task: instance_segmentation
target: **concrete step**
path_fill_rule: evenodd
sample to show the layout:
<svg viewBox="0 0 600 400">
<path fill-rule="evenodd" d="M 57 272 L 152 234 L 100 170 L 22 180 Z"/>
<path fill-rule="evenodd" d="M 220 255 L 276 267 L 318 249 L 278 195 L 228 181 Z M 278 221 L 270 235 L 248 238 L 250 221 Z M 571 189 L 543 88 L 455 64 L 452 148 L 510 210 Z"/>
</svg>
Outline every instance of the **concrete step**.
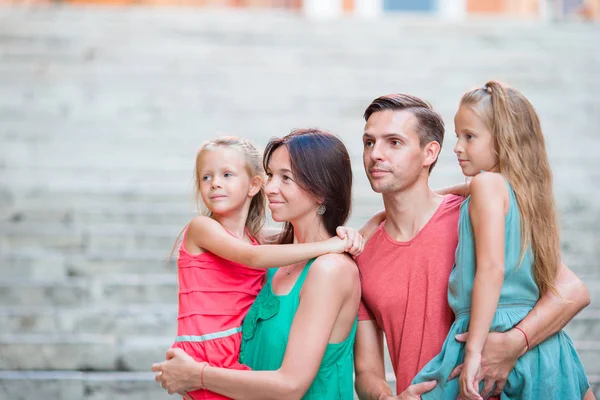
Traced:
<svg viewBox="0 0 600 400">
<path fill-rule="evenodd" d="M 177 225 L 166 225 L 148 224 L 134 225 L 122 222 L 111 224 L 96 224 L 88 226 L 67 226 L 63 224 L 36 224 L 32 222 L 9 224 L 0 224 L 0 246 L 22 253 L 29 248 L 42 248 L 54 250 L 74 252 L 107 253 L 121 253 L 129 256 L 142 252 L 164 249 L 167 258 L 173 246 L 186 221 L 182 221 Z M 600 258 L 600 249 L 596 233 L 592 230 L 572 230 L 562 230 L 562 248 L 565 262 L 571 266 L 589 266 L 596 265 L 596 260 Z M 367 217 L 376 211 L 377 207 L 371 207 L 359 217 L 363 221 L 357 222 L 358 214 L 349 221 L 349 226 L 359 226 Z"/>
<path fill-rule="evenodd" d="M 34 370 L 39 369 L 62 370 L 115 370 L 118 353 L 115 339 L 109 336 L 97 335 L 60 335 L 62 336 L 17 334 L 15 335 L 0 335 L 0 370 Z"/>
<path fill-rule="evenodd" d="M 173 336 L 141 336 L 118 338 L 108 335 L 70 334 L 2 334 L 0 338 L 0 370 L 111 370 L 146 371 L 152 363 L 164 358 L 164 352 L 173 344 Z M 575 340 L 575 346 L 588 375 L 600 375 L 600 365 L 596 362 L 600 355 L 600 342 L 596 340 Z M 386 371 L 393 371 L 388 359 L 386 366 Z"/>
<path fill-rule="evenodd" d="M 102 202 L 92 199 L 87 199 L 85 204 L 73 204 L 69 195 L 65 193 L 56 202 L 47 199 L 40 204 L 36 201 L 25 205 L 26 199 L 19 199 L 19 205 L 4 208 L 0 213 L 0 224 L 4 223 L 16 225 L 30 223 L 63 226 L 97 226 L 122 224 L 126 223 L 133 227 L 149 225 L 171 225 L 182 226 L 198 213 L 191 194 L 175 197 L 166 204 L 161 204 L 162 197 L 151 198 L 144 202 L 123 200 L 121 196 L 115 195 L 111 199 L 109 194 L 105 194 Z M 587 232 L 594 234 L 596 228 L 600 222 L 600 205 L 587 203 L 566 196 L 559 206 L 559 214 L 561 218 L 561 227 L 564 231 Z M 360 213 L 365 215 L 374 212 L 373 203 L 370 195 L 366 197 L 355 193 L 354 200 L 355 205 L 354 214 Z"/>
<path fill-rule="evenodd" d="M 132 204 L 104 205 L 90 209 L 88 205 L 79 210 L 63 202 L 56 204 L 47 205 L 45 209 L 41 207 L 15 207 L 6 211 L 4 215 L 0 215 L 0 223 L 20 224 L 25 223 L 34 223 L 89 226 L 101 224 L 109 224 L 128 223 L 134 226 L 141 225 L 178 225 L 186 223 L 198 213 L 191 210 L 190 204 L 185 204 L 184 197 L 178 202 L 164 205 L 148 204 Z"/>
<path fill-rule="evenodd" d="M 193 164 L 179 169 L 131 168 L 126 167 L 110 169 L 105 167 L 90 168 L 78 167 L 74 165 L 64 167 L 31 165 L 15 167 L 8 165 L 0 172 L 0 181 L 15 189 L 41 188 L 62 190 L 77 187 L 81 190 L 93 190 L 94 188 L 107 186 L 123 190 L 135 188 L 157 188 L 162 185 L 169 191 L 176 191 L 183 192 L 190 187 L 193 180 Z M 584 169 L 593 162 L 593 155 L 584 153 L 590 150 L 583 150 L 582 161 L 578 160 L 576 165 L 561 165 L 553 170 L 558 188 L 573 186 L 578 180 L 582 183 L 589 178 L 596 178 L 598 173 L 591 171 L 584 175 L 578 175 Z M 456 161 L 445 156 L 436 170 L 436 174 L 454 174 L 459 171 Z M 356 171 L 362 171 L 362 163 L 361 154 L 357 152 L 352 155 L 352 168 Z M 152 160 L 156 165 L 169 164 L 169 159 L 158 159 L 154 154 L 142 154 L 137 157 Z M 195 156 L 192 152 L 188 157 L 191 164 Z M 566 157 L 571 158 L 580 153 L 567 154 Z M 347 142 L 350 148 L 355 147 L 356 143 Z M 267 142 L 260 142 L 263 146 Z M 126 160 L 121 162 L 126 165 Z M 556 144 L 564 146 L 563 143 Z"/>
<path fill-rule="evenodd" d="M 499 51 L 513 55 L 511 61 L 518 65 L 522 62 L 516 55 L 530 49 L 531 57 L 543 57 L 546 51 L 564 48 L 567 54 L 578 54 L 585 49 L 590 49 L 590 44 L 585 41 L 574 42 L 571 37 L 581 35 L 582 26 L 573 25 L 563 26 L 532 24 L 528 27 L 506 23 L 488 23 L 488 31 L 472 21 L 460 26 L 429 20 L 418 21 L 391 17 L 378 20 L 379 33 L 374 31 L 370 22 L 332 21 L 330 26 L 320 23 L 313 23 L 290 15 L 274 18 L 265 13 L 239 14 L 233 17 L 229 14 L 195 13 L 200 15 L 187 19 L 175 13 L 159 20 L 161 27 L 176 18 L 179 30 L 168 31 L 159 36 L 153 28 L 157 23 L 155 19 L 148 15 L 141 16 L 147 11 L 127 10 L 129 16 L 116 19 L 99 15 L 85 17 L 88 24 L 104 24 L 114 34 L 106 37 L 102 43 L 112 44 L 118 41 L 119 47 L 108 53 L 95 55 L 94 62 L 103 66 L 111 61 L 115 64 L 123 64 L 125 60 L 144 66 L 144 71 L 151 70 L 154 64 L 144 62 L 159 57 L 172 59 L 185 52 L 189 63 L 196 63 L 206 57 L 207 51 L 215 48 L 213 31 L 218 28 L 221 33 L 219 38 L 226 49 L 214 51 L 215 63 L 224 63 L 231 60 L 226 50 L 240 52 L 241 57 L 247 56 L 247 47 L 256 47 L 258 51 L 275 47 L 281 52 L 292 49 L 298 52 L 313 48 L 341 52 L 337 44 L 349 35 L 358 42 L 357 46 L 364 47 L 366 55 L 373 56 L 387 46 L 409 50 L 414 49 L 407 43 L 393 41 L 393 37 L 415 33 L 426 50 L 438 43 L 439 52 L 430 52 L 432 57 L 440 57 L 450 52 L 445 49 L 460 48 L 470 50 L 474 47 L 489 51 Z M 61 47 L 54 55 L 52 43 L 35 41 L 26 47 L 12 40 L 6 44 L 13 63 L 52 58 L 65 63 L 83 58 L 78 54 L 85 53 L 85 47 L 81 44 L 100 40 L 82 24 L 73 24 L 70 28 L 76 35 L 68 41 L 73 45 Z M 65 34 L 55 25 L 64 19 L 51 15 L 23 22 L 17 33 L 26 30 L 34 37 L 47 32 L 63 38 Z M 491 36 L 489 41 L 494 43 L 498 36 L 516 42 L 514 47 L 489 46 L 490 50 L 476 40 L 459 40 L 484 34 Z M 282 23 L 289 30 L 284 37 L 273 38 L 265 28 L 245 27 L 257 21 L 274 29 Z M 190 36 L 195 39 L 191 44 L 189 40 L 180 40 L 181 44 L 174 49 L 166 44 Z M 130 24 L 147 35 L 132 35 L 125 22 Z M 360 35 L 368 36 L 381 45 L 368 47 L 369 41 Z M 315 30 L 315 35 L 302 34 L 302 30 Z M 516 39 L 517 32 L 529 39 L 525 41 Z M 211 19 L 216 19 L 222 23 L 216 26 Z M 233 21 L 243 26 L 231 27 Z M 400 57 L 396 54 L 389 54 L 389 58 Z M 465 57 L 469 56 L 471 51 L 465 51 Z M 14 18 L 15 24 L 22 18 Z M 313 63 L 323 62 L 317 58 Z M 344 59 L 348 64 L 353 59 Z M 568 62 L 557 57 L 557 61 Z M 594 33 L 594 27 L 587 29 Z M 403 64 L 398 63 L 398 68 L 402 68 Z"/>
<path fill-rule="evenodd" d="M 597 360 L 600 358 L 600 341 L 598 341 L 598 337 L 589 336 L 587 341 L 581 340 L 574 341 L 574 343 L 580 358 L 585 368 L 586 374 L 591 375 L 600 375 L 600 365 Z"/>
<path fill-rule="evenodd" d="M 77 307 L 91 305 L 100 305 L 139 304 L 143 303 L 154 304 L 177 303 L 177 282 L 176 273 L 168 274 L 121 275 L 92 278 L 69 278 L 62 281 L 36 281 L 22 280 L 0 281 L 0 304 L 7 306 L 60 306 Z"/>
<path fill-rule="evenodd" d="M 39 334 L 60 335 L 87 334 L 110 335 L 122 338 L 147 335 L 156 336 L 175 336 L 177 327 L 177 307 L 176 303 L 162 304 L 121 305 L 78 307 L 0 307 L 0 334 Z"/>
<path fill-rule="evenodd" d="M 154 381 L 154 374 L 150 372 L 90 372 L 68 371 L 0 371 L 0 398 L 8 400 L 26 400 L 42 398 L 46 400 L 167 400 L 173 398 Z"/>
<path fill-rule="evenodd" d="M 166 350 L 173 344 L 174 336 L 133 336 L 129 338 L 118 339 L 114 336 L 81 334 L 71 335 L 23 334 L 7 335 L 0 335 L 0 370 L 82 370 L 105 371 L 148 371 L 153 363 L 164 359 Z"/>
<path fill-rule="evenodd" d="M 15 191 L 4 191 L 4 201 L 7 206 L 0 208 L 0 224 L 7 226 L 30 225 L 36 223 L 59 227 L 80 226 L 94 226 L 128 224 L 135 226 L 182 226 L 197 214 L 195 202 L 190 183 L 188 192 L 183 191 L 174 194 L 145 192 L 139 187 L 129 195 L 118 191 L 114 192 L 108 189 L 102 193 L 74 192 L 48 192 L 41 197 Z M 354 215 L 371 215 L 378 210 L 379 197 L 371 191 L 364 190 L 353 194 Z M 0 197 L 2 197 L 2 187 L 0 187 Z"/>
<path fill-rule="evenodd" d="M 582 279 L 586 285 L 591 297 L 591 304 L 586 308 L 590 310 L 596 309 L 600 309 L 600 280 Z"/>
<path fill-rule="evenodd" d="M 68 306 L 72 307 L 90 305 L 101 306 L 115 304 L 154 304 L 177 303 L 177 280 L 175 272 L 168 274 L 129 274 L 102 276 L 91 278 L 72 277 L 61 281 L 0 280 L 0 304 L 7 306 Z M 587 308 L 591 310 L 600 308 L 600 281 L 585 281 L 592 298 L 592 304 Z"/>
<path fill-rule="evenodd" d="M 150 372 L 90 372 L 68 371 L 0 371 L 0 393 L 3 399 L 12 400 L 28 400 L 36 398 L 43 394 L 45 400 L 162 400 L 173 399 L 154 380 L 154 374 Z M 590 376 L 589 380 L 595 390 L 596 397 L 600 397 L 600 376 Z M 385 375 L 391 388 L 395 390 L 395 378 L 392 372 Z"/>
<path fill-rule="evenodd" d="M 111 335 L 122 338 L 133 336 L 173 336 L 176 332 L 176 323 L 177 311 L 175 302 L 167 304 L 137 304 L 80 307 L 39 307 L 7 306 L 0 307 L 0 334 L 88 334 Z M 600 310 L 585 310 L 566 326 L 566 331 L 572 339 L 576 341 L 600 337 Z M 386 364 L 391 370 L 391 363 L 386 356 Z"/>
<path fill-rule="evenodd" d="M 592 308 L 593 307 L 588 307 L 575 317 L 565 328 L 566 331 L 573 340 L 582 340 L 600 338 L 600 307 Z"/>
<path fill-rule="evenodd" d="M 55 251 L 41 251 L 30 248 L 28 251 L 18 252 L 4 252 L 0 256 L 0 273 L 3 278 L 7 280 L 27 279 L 35 281 L 37 280 L 56 281 L 64 279 L 67 275 L 67 268 L 65 255 Z"/>
<path fill-rule="evenodd" d="M 67 255 L 46 250 L 38 250 L 30 249 L 19 252 L 15 251 L 0 255 L 0 275 L 6 280 L 60 281 L 70 277 L 86 277 L 107 276 L 121 274 L 147 274 L 176 273 L 177 250 L 169 259 L 171 249 L 140 252 L 136 254 L 102 253 L 71 254 Z"/>
<path fill-rule="evenodd" d="M 133 227 L 127 224 L 120 224 L 84 227 L 49 224 L 38 225 L 31 223 L 26 224 L 13 224 L 6 226 L 0 225 L 0 246 L 22 252 L 28 248 L 35 247 L 74 252 L 86 250 L 93 253 L 110 252 L 122 252 L 128 254 L 134 254 L 140 251 L 149 251 L 163 248 L 167 258 L 183 226 L 143 226 Z"/>
</svg>

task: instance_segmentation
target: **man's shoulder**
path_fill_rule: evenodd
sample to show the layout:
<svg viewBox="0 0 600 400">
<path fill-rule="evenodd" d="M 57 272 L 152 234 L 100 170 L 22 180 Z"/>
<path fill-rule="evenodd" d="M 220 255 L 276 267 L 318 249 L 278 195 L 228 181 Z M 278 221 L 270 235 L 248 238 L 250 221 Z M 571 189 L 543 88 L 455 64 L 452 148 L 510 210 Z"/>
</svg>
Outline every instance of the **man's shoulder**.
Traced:
<svg viewBox="0 0 600 400">
<path fill-rule="evenodd" d="M 384 227 L 385 221 L 383 221 L 377 228 L 366 243 L 364 247 L 363 251 L 359 256 L 355 258 L 356 263 L 360 269 L 364 264 L 373 260 L 373 258 L 377 258 L 378 250 L 383 245 L 388 242 L 385 236 Z"/>
<path fill-rule="evenodd" d="M 446 225 L 450 222 L 452 224 L 457 223 L 460 212 L 461 204 L 466 200 L 463 196 L 451 195 L 445 195 L 441 205 L 431 221 L 431 225 L 437 226 L 442 225 Z"/>
<path fill-rule="evenodd" d="M 449 211 L 455 211 L 459 209 L 461 204 L 465 201 L 464 197 L 452 194 L 449 194 L 444 196 L 444 202 L 443 204 L 445 209 Z"/>
</svg>

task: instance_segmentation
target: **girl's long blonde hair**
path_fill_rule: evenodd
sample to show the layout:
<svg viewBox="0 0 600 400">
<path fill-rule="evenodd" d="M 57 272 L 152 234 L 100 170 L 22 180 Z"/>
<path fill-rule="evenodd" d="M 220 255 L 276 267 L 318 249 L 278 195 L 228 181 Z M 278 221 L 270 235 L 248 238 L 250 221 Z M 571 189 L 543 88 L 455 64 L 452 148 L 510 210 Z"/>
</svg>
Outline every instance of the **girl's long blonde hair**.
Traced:
<svg viewBox="0 0 600 400">
<path fill-rule="evenodd" d="M 521 260 L 527 248 L 531 246 L 534 258 L 534 277 L 541 294 L 549 290 L 557 294 L 555 282 L 561 259 L 559 229 L 552 188 L 552 174 L 548 159 L 539 118 L 533 105 L 517 90 L 495 81 L 489 81 L 481 88 L 463 94 L 460 105 L 471 107 L 484 122 L 492 133 L 495 147 L 497 153 L 500 173 L 505 176 L 512 186 L 516 197 L 521 217 Z"/>
<path fill-rule="evenodd" d="M 249 141 L 243 138 L 231 136 L 223 136 L 205 143 L 197 153 L 195 165 L 195 184 L 196 202 L 206 216 L 212 217 L 212 212 L 202 205 L 201 197 L 199 188 L 201 180 L 202 155 L 206 152 L 221 147 L 234 148 L 239 150 L 245 157 L 246 170 L 250 178 L 258 176 L 263 179 L 265 173 L 262 164 L 262 153 Z M 265 220 L 266 194 L 262 184 L 259 192 L 252 198 L 245 226 L 251 235 L 256 238 L 259 234 L 264 224 Z"/>
</svg>

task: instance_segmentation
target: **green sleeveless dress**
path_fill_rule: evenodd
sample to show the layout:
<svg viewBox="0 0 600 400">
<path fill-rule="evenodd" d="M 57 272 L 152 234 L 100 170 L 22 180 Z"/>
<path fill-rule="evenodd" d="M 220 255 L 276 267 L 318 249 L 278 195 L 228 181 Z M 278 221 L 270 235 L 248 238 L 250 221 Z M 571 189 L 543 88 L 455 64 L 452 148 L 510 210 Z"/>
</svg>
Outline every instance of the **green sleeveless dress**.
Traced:
<svg viewBox="0 0 600 400">
<path fill-rule="evenodd" d="M 305 266 L 289 294 L 285 295 L 275 295 L 272 289 L 272 279 L 277 269 L 268 269 L 267 281 L 244 320 L 242 327 L 242 341 L 240 357 L 240 362 L 247 365 L 254 370 L 278 370 L 281 366 L 288 341 L 291 325 L 300 301 L 300 292 L 314 259 L 311 259 Z M 302 399 L 309 400 L 318 399 L 337 400 L 352 400 L 354 395 L 353 386 L 353 372 L 354 354 L 353 350 L 357 325 L 356 319 L 347 338 L 343 342 L 327 345 L 319 370 L 312 384 Z"/>
</svg>

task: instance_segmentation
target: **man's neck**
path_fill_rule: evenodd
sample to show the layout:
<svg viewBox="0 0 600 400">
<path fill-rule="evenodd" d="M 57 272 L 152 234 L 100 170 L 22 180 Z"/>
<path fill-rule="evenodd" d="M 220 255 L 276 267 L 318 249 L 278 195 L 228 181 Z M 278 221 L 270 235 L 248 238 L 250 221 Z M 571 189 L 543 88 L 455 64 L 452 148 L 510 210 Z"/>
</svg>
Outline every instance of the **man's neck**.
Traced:
<svg viewBox="0 0 600 400">
<path fill-rule="evenodd" d="M 383 195 L 384 206 L 386 211 L 386 221 L 384 226 L 388 234 L 395 240 L 403 242 L 409 241 L 414 238 L 433 216 L 442 202 L 444 197 L 433 192 L 428 185 L 415 185 L 400 192 L 388 193 Z"/>
</svg>

